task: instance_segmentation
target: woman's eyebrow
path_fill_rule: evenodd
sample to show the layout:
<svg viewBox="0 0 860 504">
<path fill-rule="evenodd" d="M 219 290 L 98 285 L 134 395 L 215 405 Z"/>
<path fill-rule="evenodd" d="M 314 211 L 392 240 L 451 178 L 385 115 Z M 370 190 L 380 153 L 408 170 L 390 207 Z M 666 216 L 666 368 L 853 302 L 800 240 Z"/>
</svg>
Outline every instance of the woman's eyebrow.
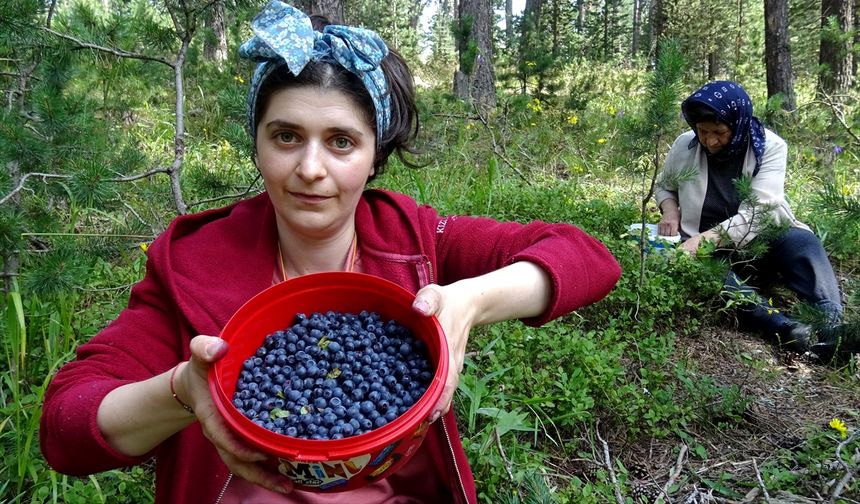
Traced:
<svg viewBox="0 0 860 504">
<path fill-rule="evenodd" d="M 344 134 L 351 136 L 362 138 L 366 135 L 359 130 L 354 128 L 346 127 L 336 127 L 330 128 L 326 132 Z"/>
<path fill-rule="evenodd" d="M 275 129 L 282 128 L 301 131 L 306 130 L 302 125 L 285 120 L 279 119 L 273 119 L 264 125 L 264 129 Z M 338 126 L 326 129 L 326 134 L 341 134 L 353 136 L 359 138 L 363 138 L 366 134 L 355 128 Z"/>
<path fill-rule="evenodd" d="M 281 128 L 296 129 L 300 130 L 303 129 L 301 125 L 287 121 L 279 119 L 273 119 L 265 124 L 264 127 L 268 129 L 275 128 Z"/>
</svg>

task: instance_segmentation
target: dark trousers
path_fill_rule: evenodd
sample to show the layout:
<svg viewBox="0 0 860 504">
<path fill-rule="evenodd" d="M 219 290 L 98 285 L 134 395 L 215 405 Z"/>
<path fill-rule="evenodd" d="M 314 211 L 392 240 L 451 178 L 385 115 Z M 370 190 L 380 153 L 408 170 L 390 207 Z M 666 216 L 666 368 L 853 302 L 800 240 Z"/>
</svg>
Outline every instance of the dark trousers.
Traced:
<svg viewBox="0 0 860 504">
<path fill-rule="evenodd" d="M 756 286 L 778 282 L 783 284 L 796 293 L 801 300 L 820 309 L 827 322 L 835 324 L 841 320 L 843 310 L 839 286 L 832 267 L 820 241 L 812 232 L 797 228 L 790 229 L 770 244 L 766 253 L 752 262 L 734 265 L 727 275 L 724 285 L 727 292 L 741 292 L 754 303 L 744 304 L 739 313 L 739 319 L 746 328 L 774 333 L 792 322 L 778 307 L 772 306 L 760 295 Z"/>
</svg>

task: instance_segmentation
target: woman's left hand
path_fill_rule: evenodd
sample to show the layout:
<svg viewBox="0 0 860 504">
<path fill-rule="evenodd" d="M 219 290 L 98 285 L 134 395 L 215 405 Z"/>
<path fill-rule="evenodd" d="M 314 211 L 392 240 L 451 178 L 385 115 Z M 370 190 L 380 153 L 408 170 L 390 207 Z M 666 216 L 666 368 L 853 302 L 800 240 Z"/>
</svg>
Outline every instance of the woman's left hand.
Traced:
<svg viewBox="0 0 860 504">
<path fill-rule="evenodd" d="M 447 377 L 442 395 L 432 412 L 430 421 L 434 421 L 449 410 L 463 368 L 467 343 L 470 331 L 474 324 L 474 305 L 463 293 L 461 289 L 457 289 L 456 284 L 445 286 L 430 284 L 419 290 L 413 303 L 413 309 L 423 315 L 428 316 L 435 315 L 439 321 L 448 342 L 449 365 Z"/>
<path fill-rule="evenodd" d="M 709 230 L 697 235 L 692 236 L 681 244 L 681 248 L 692 255 L 696 254 L 703 241 L 709 241 L 718 242 L 720 237 L 718 233 L 712 230 Z"/>
<path fill-rule="evenodd" d="M 447 339 L 449 354 L 449 369 L 443 392 L 431 415 L 431 422 L 449 410 L 463 367 L 470 330 L 475 326 L 505 320 L 533 317 L 543 313 L 549 303 L 552 287 L 549 275 L 540 267 L 530 262 L 520 261 L 477 277 L 468 278 L 443 286 L 432 284 L 424 287 L 418 291 L 412 306 L 415 311 L 426 316 L 436 315 Z"/>
</svg>

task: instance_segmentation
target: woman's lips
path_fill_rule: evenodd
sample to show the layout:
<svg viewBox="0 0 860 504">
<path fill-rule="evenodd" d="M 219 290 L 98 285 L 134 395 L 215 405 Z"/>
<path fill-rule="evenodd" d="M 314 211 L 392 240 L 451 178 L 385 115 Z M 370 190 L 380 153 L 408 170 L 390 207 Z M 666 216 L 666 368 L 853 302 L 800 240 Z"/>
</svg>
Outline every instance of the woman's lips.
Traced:
<svg viewBox="0 0 860 504">
<path fill-rule="evenodd" d="M 320 195 L 303 193 L 291 192 L 290 194 L 299 201 L 310 204 L 315 204 L 323 202 L 331 198 L 331 196 Z"/>
</svg>

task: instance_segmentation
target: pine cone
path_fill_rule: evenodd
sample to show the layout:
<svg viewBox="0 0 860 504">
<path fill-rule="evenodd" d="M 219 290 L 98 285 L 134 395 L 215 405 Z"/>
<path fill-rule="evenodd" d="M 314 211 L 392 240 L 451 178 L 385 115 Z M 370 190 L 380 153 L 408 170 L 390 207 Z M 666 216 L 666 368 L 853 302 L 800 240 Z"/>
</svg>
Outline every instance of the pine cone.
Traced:
<svg viewBox="0 0 860 504">
<path fill-rule="evenodd" d="M 660 489 L 657 486 L 650 482 L 644 481 L 633 481 L 630 485 L 630 494 L 634 502 L 638 504 L 652 504 L 661 493 Z"/>
</svg>

